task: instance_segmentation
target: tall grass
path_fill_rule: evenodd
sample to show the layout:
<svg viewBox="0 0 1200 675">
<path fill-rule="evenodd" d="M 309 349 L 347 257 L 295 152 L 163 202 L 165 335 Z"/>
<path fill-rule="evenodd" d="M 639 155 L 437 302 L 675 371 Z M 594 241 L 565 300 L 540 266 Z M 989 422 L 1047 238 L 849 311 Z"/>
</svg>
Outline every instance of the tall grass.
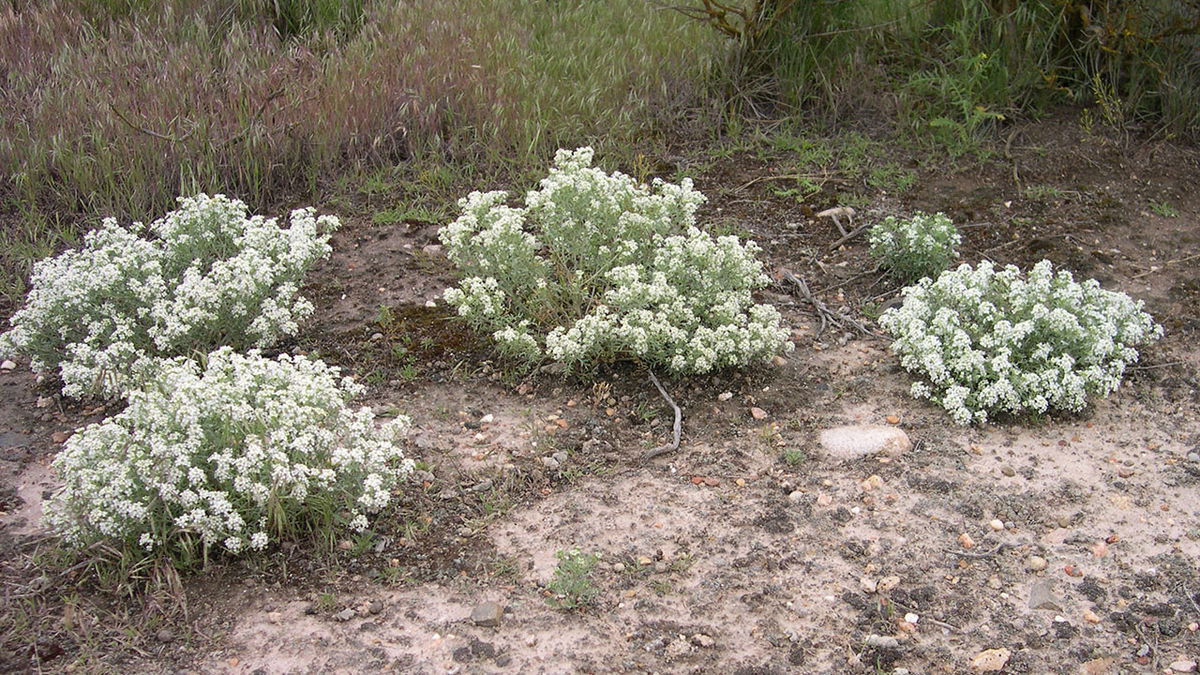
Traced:
<svg viewBox="0 0 1200 675">
<path fill-rule="evenodd" d="M 640 0 L 558 1 L 411 0 L 403 3 L 278 0 L 107 0 L 50 0 L 18 12 L 8 6 L 0 10 L 0 59 L 8 79 L 0 91 L 0 215 L 26 243 L 40 241 L 37 251 L 55 245 L 55 225 L 112 215 L 142 219 L 167 210 L 176 195 L 212 190 L 235 194 L 258 208 L 309 195 L 340 172 L 365 166 L 385 166 L 422 156 L 501 168 L 542 158 L 556 147 L 590 142 L 625 152 L 650 131 L 676 127 L 678 121 L 703 109 L 707 84 L 721 45 L 704 27 Z M 30 248 L 24 245 L 0 253 L 6 290 L 18 290 Z"/>
</svg>

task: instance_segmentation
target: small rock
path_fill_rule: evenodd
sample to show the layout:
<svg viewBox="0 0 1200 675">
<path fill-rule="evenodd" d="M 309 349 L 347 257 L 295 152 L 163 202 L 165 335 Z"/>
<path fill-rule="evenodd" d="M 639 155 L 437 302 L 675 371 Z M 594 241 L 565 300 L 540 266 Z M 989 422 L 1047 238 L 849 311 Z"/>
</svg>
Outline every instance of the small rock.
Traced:
<svg viewBox="0 0 1200 675">
<path fill-rule="evenodd" d="M 872 474 L 872 475 L 858 484 L 863 491 L 870 491 L 884 487 L 884 481 L 878 474 Z"/>
<path fill-rule="evenodd" d="M 438 244 L 427 244 L 422 247 L 422 252 L 428 255 L 433 256 L 439 255 L 442 253 L 443 249 L 442 245 Z"/>
<path fill-rule="evenodd" d="M 894 456 L 912 449 L 912 443 L 904 431 L 895 427 L 864 425 L 854 425 L 834 428 L 821 432 L 819 441 L 822 447 L 831 458 L 840 461 L 856 460 L 863 457 L 882 453 Z"/>
<path fill-rule="evenodd" d="M 1102 619 L 1096 613 L 1091 610 L 1086 610 L 1082 613 L 1082 617 L 1089 623 L 1099 623 Z"/>
<path fill-rule="evenodd" d="M 613 572 L 619 573 L 624 572 L 626 568 L 624 564 L 620 562 L 617 562 L 612 564 L 611 568 Z"/>
<path fill-rule="evenodd" d="M 1184 673 L 1195 672 L 1197 668 L 1197 662 L 1194 660 L 1181 660 L 1173 661 L 1170 665 L 1171 671 Z"/>
<path fill-rule="evenodd" d="M 1057 519 L 1057 523 L 1060 528 L 1066 528 L 1070 527 L 1071 523 L 1071 518 L 1067 516 L 1061 516 Z"/>
<path fill-rule="evenodd" d="M 715 640 L 709 635 L 697 633 L 691 636 L 690 641 L 696 646 L 703 648 L 712 648 L 715 644 Z"/>
<path fill-rule="evenodd" d="M 994 531 L 1001 531 L 1005 529 L 1005 526 L 1002 520 L 996 519 L 992 519 L 988 524 L 989 528 Z"/>
<path fill-rule="evenodd" d="M 662 561 L 659 561 L 654 564 L 654 571 L 657 573 L 663 573 L 668 571 L 669 567 L 667 563 Z"/>
<path fill-rule="evenodd" d="M 831 505 L 833 502 L 833 496 L 823 493 L 818 495 L 816 501 L 818 505 L 823 507 Z"/>
<path fill-rule="evenodd" d="M 476 484 L 466 489 L 466 492 L 483 492 L 492 489 L 494 482 L 492 479 L 488 478 L 483 480 Z"/>
<path fill-rule="evenodd" d="M 349 621 L 355 617 L 357 613 L 353 608 L 346 608 L 334 614 L 333 617 L 336 621 L 343 622 Z"/>
<path fill-rule="evenodd" d="M 494 627 L 499 625 L 503 616 L 504 610 L 502 606 L 498 603 L 493 601 L 488 601 L 482 603 L 475 607 L 471 614 L 470 619 L 475 625 L 485 627 Z"/>
<path fill-rule="evenodd" d="M 917 624 L 920 619 L 919 615 L 915 613 L 910 612 L 905 614 L 904 621 L 911 624 Z"/>
<path fill-rule="evenodd" d="M 1004 465 L 1006 466 L 1001 467 L 1001 472 L 1004 476 L 1008 477 L 1012 477 L 1016 475 L 1016 472 L 1014 468 L 1008 465 Z"/>
<path fill-rule="evenodd" d="M 174 641 L 174 632 L 169 628 L 164 627 L 158 630 L 155 634 L 156 639 L 164 643 L 168 643 Z"/>
<path fill-rule="evenodd" d="M 878 582 L 870 577 L 862 577 L 860 580 L 860 586 L 864 592 L 870 594 L 876 592 L 878 587 Z"/>
<path fill-rule="evenodd" d="M 4 372 L 12 371 L 16 369 L 17 365 L 14 361 L 10 360 L 4 360 L 0 365 L 0 371 L 6 371 Z"/>
<path fill-rule="evenodd" d="M 1026 562 L 1026 566 L 1033 571 L 1042 571 L 1046 569 L 1048 565 L 1048 561 L 1044 558 L 1036 555 L 1031 555 Z"/>
<path fill-rule="evenodd" d="M 978 654 L 971 660 L 971 668 L 978 672 L 997 672 L 1002 670 L 1008 662 L 1011 656 L 1011 652 L 1006 648 L 984 650 Z"/>
<path fill-rule="evenodd" d="M 560 467 L 560 462 L 556 459 L 552 457 L 544 457 L 540 459 L 542 463 L 546 468 L 552 469 L 556 469 Z"/>
<path fill-rule="evenodd" d="M 36 399 L 35 406 L 38 408 L 44 408 L 49 407 L 53 402 L 53 398 L 44 396 L 40 396 Z"/>
<path fill-rule="evenodd" d="M 891 575 L 884 577 L 877 582 L 876 588 L 879 593 L 887 593 L 893 590 L 899 586 L 901 580 L 899 576 Z"/>
<path fill-rule="evenodd" d="M 378 615 L 383 611 L 384 607 L 384 603 L 379 600 L 373 600 L 368 606 L 368 612 L 372 615 Z"/>
<path fill-rule="evenodd" d="M 567 452 L 563 451 L 559 451 L 552 454 L 552 458 L 556 460 L 561 464 L 565 464 L 569 460 L 569 456 Z"/>
<path fill-rule="evenodd" d="M 370 336 L 370 340 L 374 342 L 383 340 L 384 336 L 381 332 L 375 332 Z"/>
<path fill-rule="evenodd" d="M 791 492 L 788 496 L 788 501 L 794 504 L 801 502 L 804 498 L 804 493 L 798 490 Z"/>
<path fill-rule="evenodd" d="M 715 487 L 719 486 L 721 482 L 719 478 L 713 477 L 706 477 L 704 480 L 705 485 L 711 487 Z"/>
<path fill-rule="evenodd" d="M 756 420 L 762 420 L 768 418 L 768 413 L 764 410 L 760 408 L 756 407 L 751 407 L 750 412 L 751 416 Z"/>
<path fill-rule="evenodd" d="M 873 634 L 869 634 L 864 640 L 864 644 L 868 647 L 879 649 L 896 649 L 900 646 L 897 638 L 889 636 L 884 636 Z"/>
<path fill-rule="evenodd" d="M 51 434 L 52 441 L 59 444 L 65 443 L 71 436 L 71 432 L 62 431 L 58 431 Z"/>
<path fill-rule="evenodd" d="M 898 425 L 901 420 L 899 416 L 894 415 L 890 415 L 885 418 L 886 422 L 891 425 Z"/>
<path fill-rule="evenodd" d="M 1061 601 L 1053 594 L 1049 581 L 1040 581 L 1033 584 L 1031 588 L 1028 606 L 1032 609 L 1037 610 L 1046 610 L 1060 612 L 1062 611 Z"/>
<path fill-rule="evenodd" d="M 727 401 L 731 399 L 734 393 L 731 392 L 723 392 L 716 397 L 720 401 Z"/>
<path fill-rule="evenodd" d="M 975 547 L 975 542 L 971 536 L 967 533 L 963 533 L 959 535 L 958 540 L 959 544 L 964 548 L 969 549 Z"/>
</svg>

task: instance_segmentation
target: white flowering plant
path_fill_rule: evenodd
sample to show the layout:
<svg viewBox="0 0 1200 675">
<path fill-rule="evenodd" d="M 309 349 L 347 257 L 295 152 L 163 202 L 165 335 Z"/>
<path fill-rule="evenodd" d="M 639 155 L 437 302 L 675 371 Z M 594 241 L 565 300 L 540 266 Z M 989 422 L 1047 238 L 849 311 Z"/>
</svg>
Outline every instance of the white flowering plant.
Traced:
<svg viewBox="0 0 1200 675">
<path fill-rule="evenodd" d="M 287 229 L 261 216 L 248 217 L 246 204 L 220 195 L 179 199 L 179 208 L 147 226 L 137 222 L 125 228 L 111 218 L 85 236 L 82 247 L 36 263 L 26 305 L 11 317 L 11 330 L 0 336 L 0 355 L 29 357 L 36 372 L 59 370 L 66 396 L 115 398 L 151 375 L 161 360 L 227 345 L 241 349 L 269 346 L 282 336 L 296 334 L 298 323 L 312 313 L 313 305 L 299 293 L 303 278 L 316 261 L 330 254 L 329 236 L 340 224 L 334 216 L 316 216 L 312 208 L 293 211 Z"/>
<path fill-rule="evenodd" d="M 903 220 L 890 216 L 871 228 L 868 234 L 871 255 L 877 259 L 886 271 L 903 282 L 912 282 L 924 277 L 932 277 L 945 270 L 957 256 L 957 248 L 961 243 L 961 236 L 953 222 L 944 213 L 928 214 L 918 212 L 911 219 Z"/>
<path fill-rule="evenodd" d="M 1076 282 L 1069 271 L 1054 271 L 1051 262 L 1042 260 L 1025 276 L 1014 265 L 998 269 L 988 261 L 944 272 L 935 280 L 927 278 L 903 290 L 904 303 L 883 313 L 879 324 L 896 338 L 890 349 L 899 356 L 903 367 L 922 378 L 912 385 L 912 394 L 940 405 L 960 424 L 983 423 L 1002 415 L 1040 414 L 1052 411 L 1083 411 L 1090 396 L 1106 396 L 1119 386 L 1128 365 L 1138 360 L 1137 346 L 1161 338 L 1163 330 L 1143 308 L 1126 294 L 1103 290 L 1095 280 Z"/>
<path fill-rule="evenodd" d="M 72 547 L 82 548 L 99 541 L 143 557 L 162 555 L 186 568 L 220 550 L 231 554 L 264 549 L 270 542 L 307 534 L 329 535 L 342 525 L 358 532 L 369 526 L 368 517 L 388 505 L 399 482 L 413 469 L 398 441 L 410 425 L 403 415 L 378 426 L 370 408 L 353 409 L 347 403 L 363 389 L 319 360 L 283 355 L 271 360 L 254 350 L 242 355 L 225 346 L 198 360 L 181 357 L 164 362 L 144 388 L 130 391 L 126 410 L 71 437 L 52 465 L 64 486 L 47 505 L 45 520 Z"/>
<path fill-rule="evenodd" d="M 547 359 L 574 369 L 617 360 L 634 360 L 679 374 L 700 373 L 770 359 L 775 353 L 792 347 L 775 307 L 755 303 L 751 293 L 769 283 L 753 241 L 742 242 L 735 236 L 714 237 L 696 226 L 696 211 L 706 198 L 685 178 L 679 185 L 657 180 L 649 187 L 619 172 L 609 174 L 592 166 L 593 149 L 559 150 L 549 176 L 525 196 L 524 207 L 509 207 L 506 192 L 474 192 L 459 202 L 463 214 L 439 233 L 461 277 L 458 285 L 445 291 L 445 299 L 475 328 L 490 333 L 501 352 L 532 364 Z"/>
</svg>

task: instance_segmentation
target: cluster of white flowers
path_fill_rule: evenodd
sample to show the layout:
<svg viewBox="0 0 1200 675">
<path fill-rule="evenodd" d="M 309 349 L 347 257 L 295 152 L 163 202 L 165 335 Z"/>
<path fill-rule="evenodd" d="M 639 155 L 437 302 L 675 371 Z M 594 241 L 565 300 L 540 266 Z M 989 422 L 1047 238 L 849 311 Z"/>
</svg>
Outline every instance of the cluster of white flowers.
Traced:
<svg viewBox="0 0 1200 675">
<path fill-rule="evenodd" d="M 283 355 L 272 361 L 252 350 L 244 356 L 225 346 L 197 362 L 181 357 L 163 362 L 150 383 L 129 393 L 126 410 L 69 438 L 53 465 L 65 486 L 47 506 L 46 520 L 70 545 L 85 546 L 99 539 L 169 555 L 177 561 L 193 560 L 216 546 L 232 553 L 265 548 L 272 539 L 291 533 L 343 523 L 359 531 L 368 525 L 366 516 L 387 506 L 397 483 L 413 469 L 396 440 L 407 431 L 410 421 L 402 416 L 377 428 L 370 408 L 352 409 L 346 405 L 362 388 L 321 361 Z"/>
<path fill-rule="evenodd" d="M 900 357 L 903 367 L 924 379 L 912 384 L 912 395 L 939 403 L 959 424 L 982 423 L 999 414 L 1043 413 L 1052 410 L 1081 411 L 1091 395 L 1106 396 L 1119 386 L 1127 366 L 1139 358 L 1135 346 L 1160 338 L 1163 330 L 1142 307 L 1125 294 L 1103 290 L 1095 280 L 1077 283 L 1069 271 L 1054 272 L 1049 261 L 1038 263 L 1025 278 L 1014 265 L 998 270 L 986 260 L 974 268 L 965 265 L 904 289 L 904 304 L 884 313 L 879 323 L 895 337 L 891 350 Z"/>
<path fill-rule="evenodd" d="M 298 322 L 313 312 L 313 305 L 298 293 L 304 276 L 316 261 L 330 254 L 329 235 L 340 224 L 334 216 L 316 216 L 311 208 L 293 211 L 288 229 L 260 216 L 247 217 L 247 205 L 222 195 L 181 198 L 179 208 L 147 226 L 136 223 L 126 229 L 110 218 L 86 236 L 82 247 L 35 264 L 27 305 L 11 317 L 12 329 L 0 337 L 0 355 L 29 355 L 34 371 L 60 370 L 65 395 L 115 397 L 149 377 L 162 359 L 226 345 L 242 348 L 267 346 L 283 335 L 295 334 Z"/>
<path fill-rule="evenodd" d="M 952 221 L 943 213 L 931 215 L 918 212 L 910 220 L 899 220 L 891 215 L 868 232 L 871 248 L 871 253 L 889 273 L 902 280 L 910 282 L 925 277 L 932 277 L 945 270 L 957 255 L 957 248 L 961 243 L 961 236 Z"/>
<path fill-rule="evenodd" d="M 526 195 L 523 209 L 506 206 L 506 192 L 473 193 L 461 201 L 462 215 L 439 234 L 463 277 L 457 288 L 446 289 L 445 298 L 473 325 L 491 333 L 501 351 L 531 362 L 547 358 L 575 367 L 618 359 L 638 359 L 680 373 L 700 373 L 766 359 L 791 346 L 775 307 L 753 303 L 752 292 L 770 283 L 757 257 L 758 245 L 730 236 L 715 237 L 695 227 L 695 212 L 706 199 L 687 178 L 677 185 L 656 179 L 652 189 L 619 172 L 608 174 L 592 166 L 592 148 L 558 151 L 550 175 Z"/>
</svg>

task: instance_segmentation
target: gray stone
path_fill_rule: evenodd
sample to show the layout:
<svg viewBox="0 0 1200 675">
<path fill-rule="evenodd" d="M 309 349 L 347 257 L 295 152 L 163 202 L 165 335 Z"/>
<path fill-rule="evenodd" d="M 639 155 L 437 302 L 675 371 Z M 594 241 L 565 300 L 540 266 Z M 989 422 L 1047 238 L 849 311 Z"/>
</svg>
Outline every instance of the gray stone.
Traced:
<svg viewBox="0 0 1200 675">
<path fill-rule="evenodd" d="M 1036 610 L 1046 610 L 1060 612 L 1062 611 L 1061 600 L 1055 596 L 1048 581 L 1038 581 L 1033 584 L 1031 588 L 1029 602 L 1029 608 Z"/>
<path fill-rule="evenodd" d="M 546 468 L 551 469 L 555 469 L 559 468 L 560 464 L 558 460 L 552 457 L 541 457 L 541 462 Z"/>
<path fill-rule="evenodd" d="M 14 361 L 10 360 L 4 360 L 0 365 L 0 371 L 11 371 L 16 369 L 17 365 Z"/>
<path fill-rule="evenodd" d="M 896 427 L 872 425 L 851 425 L 826 430 L 820 433 L 820 443 L 826 453 L 832 458 L 839 461 L 856 460 L 863 457 L 883 454 L 894 456 L 904 453 L 912 448 L 912 443 L 904 431 Z"/>
<path fill-rule="evenodd" d="M 899 645 L 897 638 L 889 636 L 884 636 L 872 634 L 865 638 L 864 643 L 866 646 L 879 649 L 896 649 Z"/>
<path fill-rule="evenodd" d="M 471 621 L 476 625 L 486 627 L 494 627 L 499 625 L 503 616 L 504 610 L 503 606 L 496 602 L 492 601 L 488 601 L 482 603 L 475 607 L 471 614 Z"/>
<path fill-rule="evenodd" d="M 346 608 L 334 614 L 333 617 L 336 621 L 343 622 L 349 621 L 357 616 L 357 612 L 351 608 Z"/>
</svg>

